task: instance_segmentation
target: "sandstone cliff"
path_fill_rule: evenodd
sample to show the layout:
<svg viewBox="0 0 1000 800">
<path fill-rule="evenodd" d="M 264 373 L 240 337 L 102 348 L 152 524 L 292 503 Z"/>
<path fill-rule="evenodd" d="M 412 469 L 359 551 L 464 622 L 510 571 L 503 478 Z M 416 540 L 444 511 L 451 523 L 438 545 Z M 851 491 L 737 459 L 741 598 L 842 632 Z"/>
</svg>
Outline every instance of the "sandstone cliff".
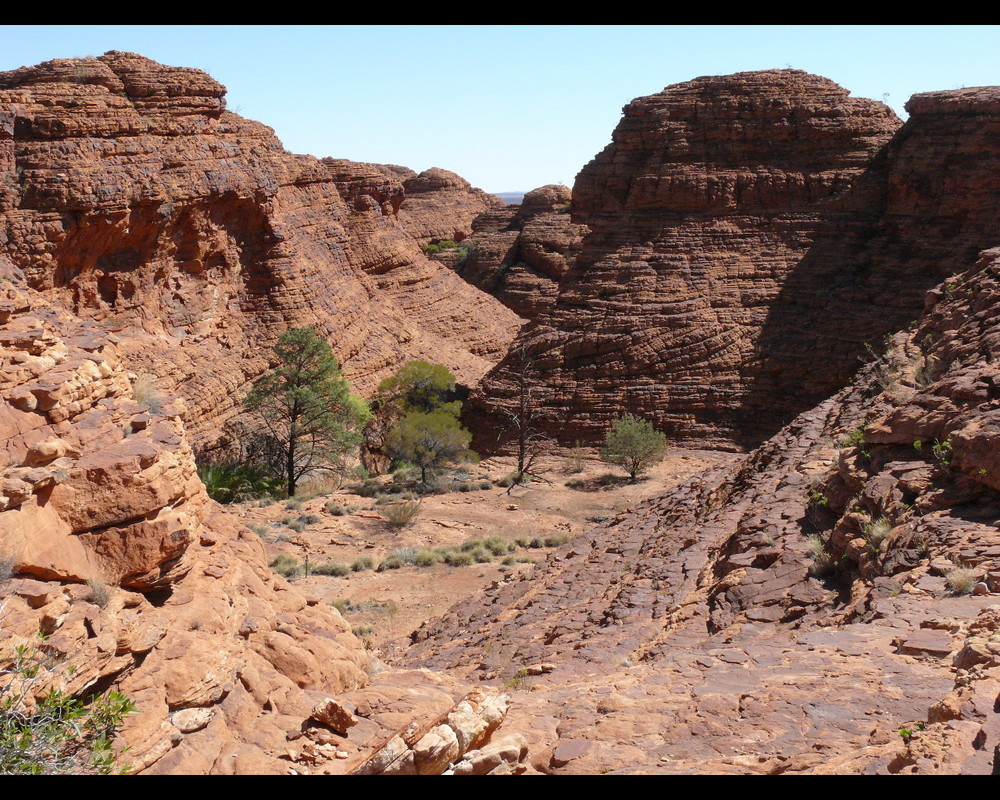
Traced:
<svg viewBox="0 0 1000 800">
<path fill-rule="evenodd" d="M 250 381 L 266 369 L 268 347 L 287 328 L 314 324 L 329 341 L 356 389 L 366 393 L 405 360 L 424 357 L 447 365 L 464 383 L 474 384 L 501 355 L 521 322 L 513 313 L 426 258 L 396 218 L 405 195 L 401 179 L 380 167 L 287 154 L 271 129 L 225 110 L 225 87 L 198 70 L 168 67 L 130 53 L 111 52 L 95 59 L 64 59 L 0 74 L 0 251 L 24 272 L 30 286 L 106 329 L 122 332 L 121 353 L 131 366 L 157 376 L 161 389 L 179 392 L 190 405 L 189 434 L 199 447 L 213 442 L 224 422 L 235 413 Z"/>
<path fill-rule="evenodd" d="M 590 228 L 572 268 L 560 280 L 555 302 L 545 308 L 519 338 L 544 376 L 534 392 L 550 431 L 566 443 L 600 441 L 611 419 L 628 412 L 647 418 L 673 439 L 725 447 L 757 444 L 798 413 L 836 390 L 855 370 L 865 349 L 918 315 L 924 291 L 947 275 L 969 267 L 979 250 L 996 244 L 997 212 L 992 170 L 979 169 L 999 156 L 989 137 L 999 109 L 992 89 L 915 96 L 905 127 L 883 104 L 853 97 L 828 80 L 792 69 L 696 79 L 629 104 L 609 146 L 581 171 L 573 191 L 572 217 Z M 495 369 L 473 398 L 473 408 L 489 409 L 512 402 L 516 384 L 513 361 Z M 477 429 L 477 439 L 483 443 L 489 431 Z"/>
<path fill-rule="evenodd" d="M 462 241 L 473 231 L 473 221 L 482 214 L 504 209 L 504 202 L 498 198 L 470 185 L 467 181 L 454 173 L 440 168 L 432 168 L 418 174 L 406 168 L 393 165 L 379 165 L 381 169 L 400 178 L 407 199 L 397 215 L 400 223 L 422 246 L 444 240 Z"/>
</svg>

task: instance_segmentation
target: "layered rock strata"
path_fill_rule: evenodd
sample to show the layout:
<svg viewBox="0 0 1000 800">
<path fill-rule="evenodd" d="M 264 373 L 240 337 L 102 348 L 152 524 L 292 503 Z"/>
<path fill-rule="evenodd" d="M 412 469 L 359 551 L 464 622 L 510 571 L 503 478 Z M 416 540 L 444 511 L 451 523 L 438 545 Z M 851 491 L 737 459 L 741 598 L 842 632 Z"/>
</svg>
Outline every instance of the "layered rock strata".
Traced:
<svg viewBox="0 0 1000 800">
<path fill-rule="evenodd" d="M 269 568 L 262 540 L 205 495 L 183 425 L 184 402 L 157 391 L 123 368 L 118 337 L 51 304 L 25 286 L 22 272 L 0 257 L 0 428 L 4 445 L 0 459 L 0 671 L 5 673 L 17 647 L 39 648 L 54 667 L 32 687 L 35 697 L 54 687 L 84 699 L 113 688 L 131 698 L 136 712 L 126 717 L 115 746 L 129 748 L 118 763 L 134 774 L 344 774 L 386 749 L 382 746 L 417 728 L 439 737 L 438 720 L 444 714 L 454 746 L 434 748 L 435 737 L 415 743 L 414 754 L 394 768 L 404 772 L 415 757 L 419 773 L 440 772 L 458 767 L 510 773 L 524 770 L 522 752 L 490 740 L 508 710 L 505 696 L 420 672 L 383 672 L 373 684 L 368 676 L 382 669 L 335 610 L 297 591 Z"/>
<path fill-rule="evenodd" d="M 442 241 L 462 241 L 472 232 L 474 220 L 482 214 L 503 209 L 505 204 L 497 197 L 472 186 L 457 174 L 440 168 L 432 168 L 418 174 L 412 170 L 394 165 L 377 165 L 389 174 L 397 176 L 402 183 L 406 199 L 397 216 L 400 223 L 421 246 Z"/>
<path fill-rule="evenodd" d="M 977 251 L 995 244 L 998 219 L 992 171 L 978 169 L 999 157 L 991 132 L 999 119 L 994 89 L 920 95 L 910 101 L 911 117 L 904 127 L 883 104 L 854 97 L 828 80 L 792 69 L 697 79 L 629 103 L 610 145 L 579 174 L 571 200 L 573 220 L 591 228 L 573 267 L 560 281 L 557 297 L 523 333 L 514 350 L 526 347 L 539 369 L 534 393 L 549 430 L 565 442 L 599 442 L 611 420 L 626 412 L 645 417 L 675 440 L 725 447 L 757 444 L 798 413 L 836 390 L 854 371 L 866 348 L 919 314 L 923 293 L 944 276 L 970 267 Z M 493 371 L 472 401 L 480 410 L 513 404 L 517 383 L 513 361 Z"/>
<path fill-rule="evenodd" d="M 356 389 L 367 392 L 405 360 L 424 357 L 447 365 L 464 383 L 473 384 L 501 356 L 521 321 L 515 315 L 424 256 L 396 218 L 405 194 L 400 178 L 373 166 L 287 154 L 271 129 L 225 110 L 225 87 L 198 70 L 168 67 L 133 54 L 112 51 L 96 59 L 64 59 L 0 74 L 0 213 L 0 251 L 23 270 L 30 286 L 109 330 L 122 332 L 121 353 L 134 368 L 156 375 L 163 387 L 180 393 L 190 405 L 190 434 L 197 445 L 209 445 L 236 409 L 251 380 L 267 368 L 267 349 L 286 328 L 313 325 L 329 340 Z"/>
<path fill-rule="evenodd" d="M 1000 692 L 996 641 L 1000 562 L 1000 489 L 996 477 L 997 368 L 1000 358 L 1000 251 L 988 251 L 974 268 L 941 285 L 926 296 L 927 311 L 911 330 L 897 334 L 852 385 L 799 417 L 746 458 L 699 475 L 670 496 L 653 500 L 562 547 L 531 580 L 507 581 L 414 633 L 407 661 L 489 680 L 513 680 L 532 692 L 515 692 L 507 729 L 527 736 L 534 767 L 548 772 L 993 772 L 996 755 L 996 705 Z"/>
<path fill-rule="evenodd" d="M 555 302 L 561 280 L 569 270 L 587 230 L 586 226 L 572 223 L 570 215 L 571 192 L 566 186 L 547 185 L 526 193 L 522 203 L 483 213 L 473 223 L 473 234 L 464 242 L 461 252 L 446 251 L 433 258 L 451 267 L 467 281 L 495 296 L 516 313 L 530 321 Z"/>
</svg>

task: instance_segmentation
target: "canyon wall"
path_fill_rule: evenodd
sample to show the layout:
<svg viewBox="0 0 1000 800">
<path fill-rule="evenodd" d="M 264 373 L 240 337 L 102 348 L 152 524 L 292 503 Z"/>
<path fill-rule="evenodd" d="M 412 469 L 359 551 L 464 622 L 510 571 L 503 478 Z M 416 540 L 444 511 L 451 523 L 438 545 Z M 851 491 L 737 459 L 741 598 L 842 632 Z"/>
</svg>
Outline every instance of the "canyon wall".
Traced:
<svg viewBox="0 0 1000 800">
<path fill-rule="evenodd" d="M 871 346 L 918 315 L 924 292 L 943 277 L 969 267 L 978 251 L 995 243 L 997 210 L 991 170 L 980 168 L 1000 156 L 991 134 L 998 121 L 994 89 L 918 95 L 910 102 L 911 119 L 904 125 L 881 103 L 853 97 L 833 82 L 794 69 L 695 79 L 629 104 L 609 146 L 581 171 L 573 190 L 571 219 L 590 228 L 570 269 L 560 278 L 555 298 L 521 333 L 515 349 L 528 352 L 534 375 L 533 395 L 546 430 L 565 443 L 601 441 L 610 421 L 626 412 L 646 417 L 673 440 L 727 448 L 755 445 L 850 378 Z M 497 366 L 474 395 L 467 419 L 474 425 L 480 412 L 515 402 L 519 356 Z M 477 427 L 477 439 L 484 447 L 493 433 Z"/>
<path fill-rule="evenodd" d="M 130 365 L 155 377 L 161 390 L 181 393 L 190 406 L 189 433 L 196 446 L 210 445 L 235 412 L 251 381 L 268 367 L 268 350 L 283 330 L 313 324 L 330 343 L 356 389 L 366 394 L 407 359 L 425 358 L 446 364 L 463 383 L 473 385 L 501 356 L 522 321 L 502 305 L 426 258 L 396 217 L 405 198 L 404 177 L 380 166 L 288 154 L 269 128 L 225 110 L 225 88 L 202 71 L 161 65 L 135 54 L 111 52 L 97 58 L 59 60 L 0 74 L 0 251 L 25 273 L 29 285 L 54 301 L 122 336 L 121 353 Z M 469 218 L 490 204 L 483 198 L 463 215 Z M 454 175 L 451 204 L 465 191 Z"/>
</svg>

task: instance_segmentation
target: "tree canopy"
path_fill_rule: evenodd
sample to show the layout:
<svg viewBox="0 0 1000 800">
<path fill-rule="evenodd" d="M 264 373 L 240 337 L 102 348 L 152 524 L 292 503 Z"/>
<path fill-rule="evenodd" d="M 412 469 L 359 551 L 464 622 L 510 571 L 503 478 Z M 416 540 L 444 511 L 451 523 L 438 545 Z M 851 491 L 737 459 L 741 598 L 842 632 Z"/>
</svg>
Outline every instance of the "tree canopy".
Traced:
<svg viewBox="0 0 1000 800">
<path fill-rule="evenodd" d="M 308 473 L 320 470 L 343 472 L 345 457 L 363 440 L 359 430 L 371 415 L 364 401 L 353 395 L 329 346 L 312 327 L 287 330 L 273 347 L 279 363 L 274 370 L 256 380 L 244 403 L 245 407 L 256 415 L 273 440 L 281 459 L 281 466 L 289 496 L 294 496 L 298 481 Z"/>
<path fill-rule="evenodd" d="M 446 397 L 456 389 L 456 381 L 454 375 L 443 365 L 416 360 L 406 362 L 393 377 L 386 379 L 378 387 L 379 394 L 386 405 L 392 406 L 399 416 L 414 411 L 429 413 L 436 411 L 443 411 L 457 417 L 462 406 L 459 401 L 446 402 Z"/>
<path fill-rule="evenodd" d="M 438 410 L 430 412 L 411 411 L 398 421 L 390 432 L 387 442 L 388 449 L 392 456 L 414 464 L 421 468 L 421 481 L 426 484 L 428 470 L 432 471 L 468 456 L 471 433 L 462 428 L 456 418 L 445 411 Z"/>
<path fill-rule="evenodd" d="M 645 472 L 649 467 L 663 459 L 667 448 L 666 436 L 655 430 L 649 422 L 627 414 L 614 422 L 606 437 L 605 445 L 600 454 L 601 460 L 626 470 L 632 479 Z"/>
</svg>

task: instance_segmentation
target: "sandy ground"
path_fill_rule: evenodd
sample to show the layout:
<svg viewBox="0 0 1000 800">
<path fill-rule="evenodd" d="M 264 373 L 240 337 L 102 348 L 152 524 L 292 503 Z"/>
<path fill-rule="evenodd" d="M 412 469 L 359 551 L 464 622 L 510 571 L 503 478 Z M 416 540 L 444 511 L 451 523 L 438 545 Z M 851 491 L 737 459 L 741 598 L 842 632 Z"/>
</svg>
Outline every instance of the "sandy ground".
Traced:
<svg viewBox="0 0 1000 800">
<path fill-rule="evenodd" d="M 377 565 L 398 548 L 457 548 L 469 539 L 499 536 L 509 540 L 580 533 L 642 500 L 661 493 L 709 465 L 735 457 L 731 454 L 708 451 L 674 449 L 642 479 L 633 483 L 589 452 L 581 472 L 571 472 L 571 461 L 563 454 L 541 460 L 538 480 L 508 489 L 499 487 L 424 496 L 417 519 L 403 529 L 392 528 L 378 512 L 375 499 L 362 497 L 350 490 L 350 484 L 302 502 L 302 508 L 287 508 L 284 502 L 258 507 L 255 503 L 230 507 L 263 534 L 270 558 L 284 554 L 314 566 L 330 561 L 346 565 L 367 556 Z M 321 602 L 335 604 L 370 649 L 381 653 L 390 641 L 406 636 L 427 620 L 441 615 L 455 603 L 495 581 L 535 569 L 526 559 L 541 562 L 553 548 L 520 548 L 510 555 L 526 561 L 504 566 L 501 556 L 488 563 L 454 566 L 439 563 L 429 567 L 413 566 L 384 571 L 364 570 L 341 577 L 318 575 L 292 578 L 298 588 Z M 514 463 L 510 458 L 493 458 L 465 468 L 469 481 L 496 480 L 512 472 Z M 299 533 L 287 527 L 281 520 L 306 515 L 319 517 Z M 354 508 L 353 512 L 336 517 L 325 509 L 330 502 Z M 610 485 L 602 485 L 601 476 L 615 475 Z"/>
</svg>

